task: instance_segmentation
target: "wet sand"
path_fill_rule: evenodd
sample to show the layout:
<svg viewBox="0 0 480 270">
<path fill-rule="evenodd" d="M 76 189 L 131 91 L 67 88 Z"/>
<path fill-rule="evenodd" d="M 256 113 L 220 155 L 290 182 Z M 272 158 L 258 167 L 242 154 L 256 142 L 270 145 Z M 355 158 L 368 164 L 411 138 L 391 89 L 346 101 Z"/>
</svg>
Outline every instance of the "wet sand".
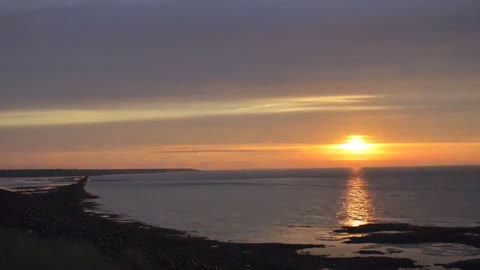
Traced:
<svg viewBox="0 0 480 270">
<path fill-rule="evenodd" d="M 286 269 L 342 269 L 369 270 L 411 268 L 418 267 L 413 260 L 404 258 L 374 257 L 346 257 L 338 258 L 297 254 L 298 250 L 323 247 L 316 245 L 257 244 L 244 244 L 214 241 L 196 237 L 191 237 L 180 231 L 155 227 L 138 222 L 120 223 L 110 218 L 105 218 L 103 214 L 85 210 L 94 210 L 96 206 L 89 201 L 93 196 L 84 190 L 87 178 L 82 178 L 79 182 L 71 185 L 56 187 L 51 190 L 25 194 L 0 190 L 0 226 L 12 228 L 28 232 L 42 238 L 59 238 L 85 241 L 91 243 L 101 250 L 104 255 L 112 258 L 121 256 L 127 251 L 136 253 L 144 259 L 145 263 L 140 269 Z"/>
<path fill-rule="evenodd" d="M 435 242 L 442 243 L 451 243 L 462 244 L 480 248 L 480 227 L 434 227 L 418 226 L 407 224 L 368 224 L 357 227 L 345 227 L 342 229 L 335 231 L 339 233 L 358 234 L 364 234 L 366 235 L 349 237 L 348 243 L 356 243 L 403 244 L 410 244 L 431 243 Z"/>
<path fill-rule="evenodd" d="M 345 233 L 350 235 L 345 243 L 356 244 L 360 243 L 391 244 L 417 244 L 440 243 L 460 244 L 476 248 L 480 248 L 480 226 L 476 227 L 439 227 L 419 226 L 408 224 L 369 224 L 356 227 L 345 227 L 335 232 L 340 233 Z M 471 259 L 450 263 L 437 265 L 446 268 L 451 268 L 467 270 L 480 270 L 480 259 Z"/>
</svg>

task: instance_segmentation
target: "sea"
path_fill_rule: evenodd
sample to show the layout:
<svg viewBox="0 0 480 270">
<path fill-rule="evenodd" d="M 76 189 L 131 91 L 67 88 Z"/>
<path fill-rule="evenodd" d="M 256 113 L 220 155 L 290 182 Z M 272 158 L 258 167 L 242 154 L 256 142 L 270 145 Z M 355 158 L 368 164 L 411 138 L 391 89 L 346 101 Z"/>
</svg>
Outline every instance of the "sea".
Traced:
<svg viewBox="0 0 480 270">
<path fill-rule="evenodd" d="M 93 176 L 86 186 L 87 191 L 99 197 L 95 200 L 101 211 L 120 215 L 125 221 L 134 220 L 156 226 L 184 231 L 190 235 L 223 241 L 258 243 L 327 244 L 327 249 L 309 250 L 310 254 L 337 256 L 358 256 L 358 250 L 365 249 L 384 250 L 390 248 L 401 249 L 401 253 L 388 256 L 411 257 L 425 265 L 432 265 L 432 269 L 441 269 L 433 264 L 476 258 L 480 258 L 480 249 L 456 244 L 434 243 L 418 245 L 391 245 L 345 244 L 342 237 L 333 232 L 343 226 L 356 226 L 372 223 L 406 223 L 429 226 L 480 226 L 480 166 L 466 166 L 460 167 L 376 168 L 312 169 L 212 171 L 202 171 L 144 174 Z M 16 181 L 17 187 L 22 179 Z"/>
<path fill-rule="evenodd" d="M 344 226 L 356 226 L 371 223 L 406 223 L 431 226 L 480 226 L 480 167 L 427 167 L 423 168 L 317 169 L 261 170 L 215 171 L 184 172 L 134 175 L 115 175 L 95 177 L 87 185 L 87 191 L 99 196 L 98 202 L 102 209 L 153 225 L 177 229 L 208 238 L 224 241 L 247 242 L 316 243 L 323 240 L 327 233 Z"/>
</svg>

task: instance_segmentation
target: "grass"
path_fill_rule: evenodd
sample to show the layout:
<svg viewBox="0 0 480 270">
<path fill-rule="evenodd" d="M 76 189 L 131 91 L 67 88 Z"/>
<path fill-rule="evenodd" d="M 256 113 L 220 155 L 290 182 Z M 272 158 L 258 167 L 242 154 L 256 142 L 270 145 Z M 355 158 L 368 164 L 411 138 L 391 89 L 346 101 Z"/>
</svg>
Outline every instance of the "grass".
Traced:
<svg viewBox="0 0 480 270">
<path fill-rule="evenodd" d="M 0 269 L 5 270 L 26 270 L 35 269 L 62 270 L 66 269 L 73 270 L 122 270 L 147 269 L 142 261 L 132 255 L 115 260 L 102 254 L 98 249 L 88 243 L 81 242 L 62 239 L 43 239 L 29 233 L 7 228 L 0 227 Z"/>
</svg>

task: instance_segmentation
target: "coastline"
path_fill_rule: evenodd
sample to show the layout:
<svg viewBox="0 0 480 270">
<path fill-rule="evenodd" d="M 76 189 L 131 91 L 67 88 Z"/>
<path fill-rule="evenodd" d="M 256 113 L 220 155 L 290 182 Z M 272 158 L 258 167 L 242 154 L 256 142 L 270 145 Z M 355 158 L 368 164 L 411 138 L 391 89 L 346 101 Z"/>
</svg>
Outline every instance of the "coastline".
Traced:
<svg viewBox="0 0 480 270">
<path fill-rule="evenodd" d="M 180 172 L 196 172 L 201 170 L 188 168 L 180 169 L 171 169 L 165 168 L 167 169 L 40 169 L 18 170 L 0 170 L 0 178 L 33 177 L 67 177 L 90 176 L 110 175 L 114 174 L 116 175 L 127 174 L 142 174 L 157 173 Z"/>
<path fill-rule="evenodd" d="M 178 230 L 154 227 L 140 222 L 119 223 L 111 219 L 104 218 L 102 214 L 83 210 L 88 209 L 95 209 L 95 205 L 88 201 L 95 197 L 85 191 L 84 187 L 89 177 L 83 177 L 79 182 L 70 185 L 57 187 L 45 192 L 33 192 L 29 194 L 0 190 L 0 226 L 30 233 L 43 239 L 56 238 L 84 241 L 92 244 L 100 250 L 102 254 L 111 258 L 119 258 L 127 251 L 133 251 L 144 259 L 147 266 L 138 269 L 275 269 L 350 269 L 363 270 L 413 268 L 417 266 L 413 260 L 404 258 L 373 257 L 344 257 L 338 258 L 298 254 L 298 250 L 323 247 L 318 245 L 260 244 L 245 244 L 215 241 L 197 237 L 192 237 Z"/>
</svg>

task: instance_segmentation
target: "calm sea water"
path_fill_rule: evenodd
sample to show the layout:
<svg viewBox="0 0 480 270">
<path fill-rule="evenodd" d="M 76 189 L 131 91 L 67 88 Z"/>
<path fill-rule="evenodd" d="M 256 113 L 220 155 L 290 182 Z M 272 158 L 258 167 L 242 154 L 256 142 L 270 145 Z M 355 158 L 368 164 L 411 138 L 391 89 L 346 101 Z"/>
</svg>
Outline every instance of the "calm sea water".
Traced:
<svg viewBox="0 0 480 270">
<path fill-rule="evenodd" d="M 320 243 L 329 237 L 332 230 L 344 225 L 358 225 L 376 222 L 402 222 L 423 225 L 456 226 L 478 226 L 480 221 L 480 167 L 451 167 L 445 168 L 351 169 L 321 169 L 242 171 L 218 171 L 107 176 L 95 177 L 87 185 L 87 191 L 99 196 L 98 202 L 104 210 L 119 214 L 154 225 L 187 231 L 197 235 L 224 241 L 253 242 Z"/>
</svg>

